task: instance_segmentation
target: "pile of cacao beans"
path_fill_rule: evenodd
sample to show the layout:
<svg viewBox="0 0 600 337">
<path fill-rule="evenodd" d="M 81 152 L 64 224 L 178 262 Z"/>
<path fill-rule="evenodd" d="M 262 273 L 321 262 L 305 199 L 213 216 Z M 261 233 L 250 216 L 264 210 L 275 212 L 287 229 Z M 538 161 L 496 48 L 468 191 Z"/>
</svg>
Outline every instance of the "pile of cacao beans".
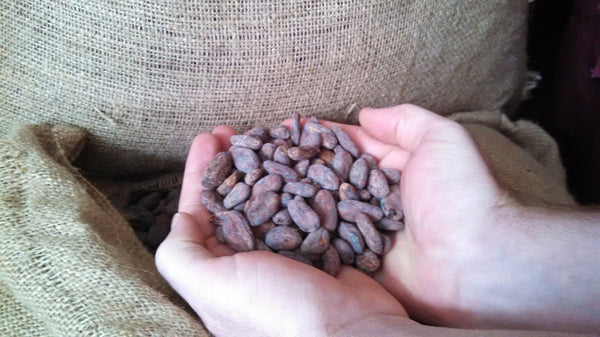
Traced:
<svg viewBox="0 0 600 337">
<path fill-rule="evenodd" d="M 203 205 L 212 215 L 210 221 L 216 225 L 216 236 L 219 241 L 227 244 L 238 252 L 257 250 L 271 251 L 319 268 L 332 275 L 336 275 L 342 264 L 350 265 L 370 275 L 379 269 L 381 256 L 390 249 L 391 241 L 387 234 L 404 228 L 399 183 L 402 175 L 396 170 L 377 167 L 376 158 L 366 153 L 361 154 L 349 135 L 340 126 L 326 127 L 315 118 L 309 118 L 302 127 L 300 115 L 294 113 L 290 128 L 283 125 L 269 127 L 257 126 L 240 135 L 230 137 L 231 148 L 215 155 L 204 170 L 202 178 L 203 189 L 201 197 Z"/>
</svg>

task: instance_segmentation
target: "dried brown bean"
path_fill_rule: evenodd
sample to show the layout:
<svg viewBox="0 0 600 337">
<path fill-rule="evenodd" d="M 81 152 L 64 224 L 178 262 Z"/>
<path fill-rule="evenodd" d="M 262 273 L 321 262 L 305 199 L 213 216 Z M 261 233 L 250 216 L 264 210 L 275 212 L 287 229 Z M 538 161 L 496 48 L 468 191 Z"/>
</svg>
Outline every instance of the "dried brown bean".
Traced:
<svg viewBox="0 0 600 337">
<path fill-rule="evenodd" d="M 321 146 L 327 149 L 333 149 L 337 144 L 337 138 L 331 130 L 324 126 L 317 123 L 319 122 L 308 121 L 303 128 L 309 132 L 316 132 L 320 133 L 322 139 Z"/>
<path fill-rule="evenodd" d="M 230 143 L 234 146 L 239 146 L 247 148 L 254 150 L 258 150 L 262 147 L 263 143 L 260 139 L 252 136 L 246 135 L 232 135 L 230 138 Z"/>
<path fill-rule="evenodd" d="M 308 198 L 315 196 L 318 190 L 314 185 L 301 182 L 292 182 L 284 184 L 283 191 L 290 193 L 294 195 L 299 195 L 303 197 Z"/>
<path fill-rule="evenodd" d="M 287 149 L 283 146 L 278 146 L 275 151 L 273 157 L 273 161 L 283 165 L 289 166 L 291 163 L 290 159 L 287 154 Z"/>
<path fill-rule="evenodd" d="M 392 242 L 391 238 L 387 235 L 380 233 L 381 239 L 383 245 L 383 249 L 381 254 L 384 255 L 388 253 L 391 250 Z"/>
<path fill-rule="evenodd" d="M 348 265 L 353 265 L 354 261 L 355 254 L 353 249 L 349 243 L 345 240 L 341 238 L 334 238 L 331 243 L 337 251 L 340 259 L 342 263 Z"/>
<path fill-rule="evenodd" d="M 375 223 L 375 227 L 380 230 L 392 231 L 396 231 L 401 230 L 405 228 L 405 226 L 404 222 L 399 220 L 395 220 L 385 217 L 382 218 L 382 219 Z"/>
<path fill-rule="evenodd" d="M 332 167 L 335 173 L 339 176 L 342 181 L 348 180 L 350 170 L 353 163 L 353 159 L 351 155 L 340 147 L 336 147 L 335 152 L 334 158 L 332 163 Z"/>
<path fill-rule="evenodd" d="M 337 250 L 333 246 L 329 246 L 329 248 L 323 253 L 322 257 L 323 267 L 322 267 L 325 272 L 333 276 L 337 275 L 341 267 L 341 263 L 339 255 Z"/>
<path fill-rule="evenodd" d="M 354 224 L 342 221 L 338 225 L 338 233 L 340 237 L 348 242 L 352 248 L 354 252 L 358 254 L 363 252 L 365 245 L 362 235 L 359 230 Z"/>
<path fill-rule="evenodd" d="M 340 178 L 329 168 L 323 165 L 314 164 L 309 167 L 307 173 L 307 177 L 311 178 L 315 182 L 319 184 L 322 188 L 330 190 L 338 190 L 340 183 Z"/>
<path fill-rule="evenodd" d="M 340 187 L 338 191 L 339 195 L 339 199 L 342 201 L 347 200 L 356 200 L 360 199 L 355 189 L 351 184 L 345 182 L 341 184 L 340 183 Z"/>
<path fill-rule="evenodd" d="M 360 201 L 368 201 L 373 197 L 367 189 L 361 189 L 356 191 L 358 195 Z"/>
<path fill-rule="evenodd" d="M 136 206 L 137 205 L 144 208 L 148 210 L 151 210 L 156 207 L 159 202 L 162 198 L 162 193 L 157 191 L 149 193 L 136 202 Z"/>
<path fill-rule="evenodd" d="M 290 147 L 287 152 L 288 157 L 293 160 L 298 161 L 306 159 L 310 159 L 316 156 L 319 152 L 319 148 L 317 147 L 312 147 L 300 146 L 298 147 Z"/>
<path fill-rule="evenodd" d="M 200 198 L 203 205 L 208 211 L 212 213 L 216 213 L 224 210 L 223 201 L 221 197 L 217 193 L 212 190 L 208 190 L 204 189 L 200 194 Z"/>
<path fill-rule="evenodd" d="M 318 158 L 322 160 L 326 165 L 331 166 L 333 165 L 333 161 L 335 156 L 335 154 L 332 150 L 322 149 L 321 149 L 319 153 Z"/>
<path fill-rule="evenodd" d="M 296 112 L 295 111 L 292 115 L 292 124 L 290 130 L 290 138 L 294 145 L 298 146 L 300 142 L 301 131 L 300 115 Z"/>
<path fill-rule="evenodd" d="M 295 199 L 288 202 L 288 211 L 294 222 L 302 231 L 307 232 L 311 232 L 316 230 L 320 226 L 318 214 L 308 206 L 303 200 Z"/>
<path fill-rule="evenodd" d="M 312 147 L 316 148 L 320 147 L 321 143 L 321 134 L 317 132 L 309 132 L 305 130 L 303 130 L 299 145 L 305 147 Z"/>
<path fill-rule="evenodd" d="M 319 158 L 313 158 L 310 162 L 311 165 L 317 164 L 315 165 L 321 165 L 326 166 L 327 164 L 326 162 Z"/>
<path fill-rule="evenodd" d="M 288 138 L 287 140 L 281 139 L 272 139 L 272 143 L 278 147 L 281 146 L 287 150 L 288 148 L 292 147 L 292 143 Z"/>
<path fill-rule="evenodd" d="M 361 233 L 366 244 L 370 250 L 377 254 L 381 254 L 383 249 L 383 245 L 380 234 L 377 230 L 372 222 L 368 216 L 364 214 L 359 214 L 356 218 L 356 224 Z"/>
<path fill-rule="evenodd" d="M 383 211 L 379 207 L 363 202 L 355 200 L 345 200 L 337 203 L 338 212 L 341 218 L 347 221 L 355 222 L 355 219 L 358 214 L 363 213 L 368 214 L 372 221 L 379 221 L 383 216 Z"/>
<path fill-rule="evenodd" d="M 245 212 L 246 207 L 248 203 L 248 201 L 242 203 L 240 203 L 231 209 L 239 212 Z"/>
<path fill-rule="evenodd" d="M 265 242 L 259 239 L 255 239 L 255 244 L 256 250 L 260 251 L 273 252 L 273 250 L 269 247 L 267 246 Z"/>
<path fill-rule="evenodd" d="M 397 170 L 389 168 L 384 168 L 380 169 L 385 175 L 389 185 L 397 184 L 399 183 L 401 179 L 401 175 Z"/>
<path fill-rule="evenodd" d="M 281 206 L 287 208 L 289 201 L 290 201 L 294 198 L 293 197 L 290 193 L 284 192 L 285 193 L 281 193 L 280 197 L 281 201 Z"/>
<path fill-rule="evenodd" d="M 277 226 L 274 222 L 270 221 L 269 221 L 257 226 L 251 226 L 252 234 L 253 232 L 254 237 L 258 239 L 263 240 L 265 239 L 266 233 Z"/>
<path fill-rule="evenodd" d="M 272 220 L 275 224 L 280 225 L 286 226 L 290 225 L 294 222 L 293 221 L 287 209 L 282 209 L 273 215 Z"/>
<path fill-rule="evenodd" d="M 270 137 L 278 139 L 285 139 L 283 140 L 290 138 L 290 132 L 285 126 L 281 125 L 276 125 L 278 126 L 271 127 L 269 131 L 269 133 Z"/>
<path fill-rule="evenodd" d="M 277 192 L 280 190 L 283 184 L 283 180 L 281 176 L 277 174 L 269 174 L 258 180 L 254 185 L 252 189 L 251 197 L 270 191 Z"/>
<path fill-rule="evenodd" d="M 260 161 L 257 155 L 253 150 L 243 147 L 236 146 L 232 146 L 229 151 L 230 151 L 234 166 L 240 171 L 244 173 L 248 173 L 252 170 L 260 167 Z"/>
<path fill-rule="evenodd" d="M 392 185 L 390 193 L 386 197 L 381 200 L 380 204 L 382 209 L 385 216 L 393 220 L 401 221 L 404 217 L 402 205 L 402 199 L 399 185 Z"/>
<path fill-rule="evenodd" d="M 329 248 L 330 244 L 329 242 L 330 238 L 329 232 L 325 228 L 321 227 L 316 230 L 308 234 L 301 244 L 300 249 L 303 254 L 320 254 L 325 252 Z"/>
<path fill-rule="evenodd" d="M 294 181 L 298 181 L 298 173 L 294 169 L 284 165 L 272 161 L 267 160 L 263 164 L 264 169 L 270 174 L 277 174 L 281 176 L 286 182 Z"/>
<path fill-rule="evenodd" d="M 259 139 L 263 142 L 267 141 L 269 137 L 269 131 L 267 128 L 260 126 L 256 126 L 246 131 L 244 134 L 245 135 L 251 136 Z"/>
<path fill-rule="evenodd" d="M 319 218 L 321 225 L 326 229 L 330 231 L 334 231 L 337 227 L 338 223 L 338 213 L 336 209 L 336 202 L 333 196 L 330 191 L 326 190 L 319 190 L 315 196 L 312 206 L 314 211 L 316 212 Z"/>
<path fill-rule="evenodd" d="M 232 155 L 228 152 L 220 152 L 216 154 L 206 166 L 203 172 L 202 179 L 201 177 L 202 184 L 205 188 L 210 189 L 216 187 L 223 182 L 231 172 L 233 164 L 232 159 Z"/>
<path fill-rule="evenodd" d="M 269 191 L 255 195 L 249 200 L 249 204 L 246 213 L 250 225 L 255 226 L 259 225 L 271 219 L 274 214 L 279 210 L 280 203 L 280 199 L 279 195 L 270 191 Z"/>
<path fill-rule="evenodd" d="M 254 250 L 254 237 L 246 219 L 243 215 L 236 211 L 224 211 L 213 214 L 213 216 L 216 220 L 217 224 L 223 226 L 223 235 L 228 244 L 235 250 L 239 252 L 242 251 L 249 251 Z"/>
<path fill-rule="evenodd" d="M 301 160 L 296 163 L 294 167 L 294 170 L 298 173 L 299 177 L 305 177 L 307 173 L 309 165 L 310 165 L 310 160 L 306 159 L 305 160 Z"/>
<path fill-rule="evenodd" d="M 259 156 L 262 161 L 269 160 L 273 160 L 274 153 L 277 147 L 278 146 L 272 143 L 266 143 L 264 144 L 263 144 L 259 152 Z"/>
<path fill-rule="evenodd" d="M 354 157 L 357 158 L 359 155 L 359 150 L 358 148 L 349 135 L 340 127 L 336 125 L 331 128 L 331 129 L 336 136 L 339 144 Z"/>
<path fill-rule="evenodd" d="M 231 191 L 223 200 L 223 205 L 226 209 L 230 209 L 241 203 L 245 202 L 249 198 L 251 191 L 251 187 L 246 184 L 242 182 L 238 182 Z"/>
<path fill-rule="evenodd" d="M 385 197 L 390 193 L 389 186 L 386 176 L 382 171 L 378 170 L 371 170 L 369 173 L 369 177 L 367 187 L 369 191 L 375 198 L 380 199 Z"/>
<path fill-rule="evenodd" d="M 234 170 L 232 174 L 230 175 L 217 187 L 216 192 L 223 197 L 227 195 L 240 180 L 242 179 L 243 173 L 237 170 Z"/>
<path fill-rule="evenodd" d="M 264 172 L 261 167 L 256 169 L 252 170 L 246 174 L 244 178 L 244 182 L 249 186 L 252 186 L 263 176 Z"/>
<path fill-rule="evenodd" d="M 313 265 L 311 261 L 307 258 L 298 253 L 291 251 L 285 250 L 281 250 L 277 252 L 279 254 L 295 260 L 306 264 L 310 266 L 312 266 Z"/>
<path fill-rule="evenodd" d="M 349 172 L 349 182 L 354 185 L 358 189 L 364 189 L 367 185 L 369 173 L 369 165 L 367 161 L 363 158 L 359 158 L 353 163 Z"/>
<path fill-rule="evenodd" d="M 226 243 L 226 239 L 225 239 L 223 231 L 223 227 L 219 225 L 215 229 L 215 237 L 219 243 Z"/>
<path fill-rule="evenodd" d="M 369 170 L 376 169 L 377 169 L 377 162 L 374 156 L 368 153 L 364 153 L 358 158 L 363 158 L 367 163 L 369 167 Z"/>
<path fill-rule="evenodd" d="M 302 238 L 300 233 L 295 229 L 291 227 L 287 226 L 279 226 L 272 229 L 266 233 L 265 241 L 266 245 L 275 250 L 291 250 L 295 249 L 300 246 L 302 242 Z"/>
<path fill-rule="evenodd" d="M 355 265 L 357 268 L 365 273 L 370 274 L 378 270 L 380 266 L 380 262 L 378 256 L 374 253 L 369 250 L 366 250 L 361 254 L 356 255 L 355 261 Z"/>
</svg>

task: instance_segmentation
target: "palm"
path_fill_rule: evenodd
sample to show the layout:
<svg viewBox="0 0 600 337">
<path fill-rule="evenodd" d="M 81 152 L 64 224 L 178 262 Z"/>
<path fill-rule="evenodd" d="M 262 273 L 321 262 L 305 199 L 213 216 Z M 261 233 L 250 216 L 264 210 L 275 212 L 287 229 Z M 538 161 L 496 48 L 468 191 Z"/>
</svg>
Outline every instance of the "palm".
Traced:
<svg viewBox="0 0 600 337">
<path fill-rule="evenodd" d="M 182 219 L 190 224 L 186 229 L 173 229 L 172 233 L 179 230 L 184 238 L 175 243 L 171 235 L 157 251 L 157 266 L 171 284 L 192 306 L 213 333 L 227 335 L 236 335 L 242 333 L 238 328 L 242 327 L 245 335 L 268 334 L 268 327 L 277 322 L 277 327 L 286 327 L 290 335 L 303 329 L 303 324 L 312 328 L 322 328 L 323 320 L 327 313 L 335 313 L 344 308 L 357 308 L 341 320 L 337 316 L 336 325 L 354 321 L 366 314 L 389 314 L 406 315 L 401 305 L 375 281 L 362 273 L 348 267 L 343 267 L 338 276 L 334 278 L 319 270 L 279 255 L 260 251 L 234 254 L 234 250 L 216 240 L 214 226 L 209 223 L 209 214 L 200 202 L 201 173 L 209 159 L 219 151 L 228 147 L 228 138 L 234 131 L 229 128 L 218 128 L 215 135 L 201 135 L 196 139 L 188 157 L 179 208 Z M 287 335 L 277 330 L 277 335 Z"/>
</svg>

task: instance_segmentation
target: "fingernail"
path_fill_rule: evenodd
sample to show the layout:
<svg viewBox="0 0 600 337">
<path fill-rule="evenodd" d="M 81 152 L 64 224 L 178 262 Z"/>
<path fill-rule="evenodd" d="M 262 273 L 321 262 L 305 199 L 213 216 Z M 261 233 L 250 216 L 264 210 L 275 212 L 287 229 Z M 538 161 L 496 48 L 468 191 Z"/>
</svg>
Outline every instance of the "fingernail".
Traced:
<svg viewBox="0 0 600 337">
<path fill-rule="evenodd" d="M 172 230 L 178 225 L 180 217 L 179 213 L 175 213 L 173 217 L 171 223 L 171 230 Z"/>
</svg>

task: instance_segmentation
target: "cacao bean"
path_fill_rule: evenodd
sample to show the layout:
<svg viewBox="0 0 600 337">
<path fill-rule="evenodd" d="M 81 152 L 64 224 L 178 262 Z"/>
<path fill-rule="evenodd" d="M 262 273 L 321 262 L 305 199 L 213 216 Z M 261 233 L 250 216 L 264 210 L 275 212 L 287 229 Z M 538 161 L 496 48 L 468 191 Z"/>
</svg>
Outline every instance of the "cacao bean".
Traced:
<svg viewBox="0 0 600 337">
<path fill-rule="evenodd" d="M 340 147 L 336 147 L 337 151 L 335 153 L 332 165 L 333 170 L 338 176 L 342 181 L 348 180 L 350 170 L 353 163 L 353 160 L 351 155 Z"/>
<path fill-rule="evenodd" d="M 393 185 L 389 194 L 385 198 L 381 199 L 380 205 L 383 212 L 385 216 L 393 220 L 399 221 L 403 220 L 404 216 L 402 205 L 402 200 L 399 185 Z"/>
<path fill-rule="evenodd" d="M 397 184 L 400 182 L 401 178 L 401 174 L 396 170 L 389 168 L 382 168 L 381 170 L 385 175 L 389 185 Z"/>
<path fill-rule="evenodd" d="M 404 222 L 398 220 L 394 220 L 386 217 L 383 217 L 382 219 L 375 223 L 375 227 L 380 230 L 392 231 L 396 231 L 404 229 L 405 225 Z"/>
<path fill-rule="evenodd" d="M 323 165 L 313 164 L 308 168 L 307 176 L 320 185 L 322 188 L 330 190 L 338 190 L 340 183 L 340 178 L 329 168 Z"/>
<path fill-rule="evenodd" d="M 269 137 L 269 133 L 268 129 L 261 126 L 256 126 L 244 132 L 244 135 L 251 136 L 259 139 L 263 142 L 267 141 Z"/>
<path fill-rule="evenodd" d="M 267 143 L 263 144 L 259 152 L 259 158 L 264 161 L 267 160 L 273 160 L 273 158 L 275 151 L 277 147 L 275 144 L 271 143 Z"/>
<path fill-rule="evenodd" d="M 364 240 L 368 248 L 372 251 L 377 254 L 381 254 L 383 250 L 383 245 L 380 234 L 376 229 L 374 225 L 368 216 L 362 213 L 357 215 L 356 220 L 356 224 L 363 237 Z"/>
<path fill-rule="evenodd" d="M 280 197 L 276 193 L 269 191 L 255 195 L 249 201 L 248 209 L 246 211 L 246 215 L 251 226 L 257 226 L 271 219 L 274 214 L 279 210 L 280 202 Z"/>
<path fill-rule="evenodd" d="M 273 161 L 286 166 L 289 166 L 291 162 L 290 159 L 287 154 L 287 149 L 283 146 L 278 146 L 275 151 L 274 155 L 273 156 Z"/>
<path fill-rule="evenodd" d="M 369 176 L 367 188 L 374 198 L 380 199 L 385 197 L 390 193 L 389 187 L 386 176 L 382 171 L 376 169 L 370 171 Z"/>
<path fill-rule="evenodd" d="M 309 132 L 305 130 L 304 130 L 301 137 L 300 142 L 300 146 L 305 147 L 311 147 L 318 148 L 321 144 L 321 134 L 317 132 Z"/>
<path fill-rule="evenodd" d="M 290 193 L 284 192 L 285 193 L 281 193 L 281 206 L 287 208 L 288 206 L 289 200 L 290 202 L 293 198 L 293 197 Z"/>
<path fill-rule="evenodd" d="M 254 169 L 260 168 L 260 161 L 257 155 L 253 150 L 243 147 L 236 146 L 232 146 L 229 150 L 233 159 L 234 166 L 240 171 L 244 173 L 247 173 Z"/>
<path fill-rule="evenodd" d="M 278 192 L 281 188 L 283 183 L 282 177 L 277 174 L 269 174 L 262 178 L 257 181 L 252 188 L 251 197 L 270 191 L 274 192 Z"/>
<path fill-rule="evenodd" d="M 321 227 L 320 228 L 308 234 L 301 244 L 300 249 L 302 253 L 313 254 L 322 254 L 328 249 L 330 245 L 329 241 L 330 237 L 329 232 L 325 228 Z"/>
<path fill-rule="evenodd" d="M 245 202 L 249 198 L 251 191 L 251 187 L 246 184 L 242 182 L 238 182 L 231 191 L 223 200 L 223 205 L 226 209 L 230 209 L 241 203 Z"/>
<path fill-rule="evenodd" d="M 251 229 L 253 234 L 255 238 L 262 240 L 264 240 L 267 232 L 276 227 L 278 226 L 272 221 L 268 221 L 258 226 L 252 226 Z"/>
<path fill-rule="evenodd" d="M 372 221 L 379 221 L 383 216 L 383 211 L 379 207 L 363 202 L 355 200 L 346 200 L 340 201 L 337 205 L 339 214 L 342 219 L 348 221 L 355 222 L 355 219 L 358 214 L 363 213 L 368 214 Z"/>
<path fill-rule="evenodd" d="M 210 189 L 218 186 L 230 174 L 232 167 L 232 157 L 231 153 L 227 152 L 220 152 L 216 154 L 206 166 L 203 172 L 201 180 L 202 184 L 205 188 Z"/>
<path fill-rule="evenodd" d="M 271 127 L 269 131 L 269 133 L 270 137 L 278 139 L 285 139 L 283 140 L 290 138 L 290 132 L 285 126 L 281 125 L 276 125 L 278 126 Z"/>
<path fill-rule="evenodd" d="M 319 152 L 320 151 L 318 147 L 312 147 L 301 146 L 297 147 L 292 147 L 288 149 L 287 154 L 289 158 L 293 160 L 298 161 L 306 159 L 310 159 L 316 156 Z"/>
<path fill-rule="evenodd" d="M 338 191 L 340 201 L 349 200 L 358 200 L 359 198 L 357 192 L 351 184 L 345 182 L 341 184 L 340 183 L 340 187 Z"/>
<path fill-rule="evenodd" d="M 230 138 L 230 143 L 234 146 L 239 146 L 247 148 L 254 150 L 258 150 L 262 147 L 263 143 L 260 139 L 252 136 L 246 135 L 232 135 Z"/>
<path fill-rule="evenodd" d="M 378 270 L 380 266 L 380 261 L 376 254 L 367 249 L 363 253 L 356 255 L 355 262 L 355 266 L 360 270 L 367 274 L 370 274 Z"/>
<path fill-rule="evenodd" d="M 359 149 L 350 137 L 341 127 L 337 126 L 333 126 L 331 129 L 336 136 L 339 144 L 354 157 L 357 158 L 359 155 Z"/>
<path fill-rule="evenodd" d="M 268 160 L 263 163 L 264 169 L 270 174 L 277 174 L 281 176 L 286 182 L 294 181 L 298 181 L 298 173 L 294 169 L 284 165 L 277 163 L 273 161 Z"/>
<path fill-rule="evenodd" d="M 275 250 L 292 250 L 300 246 L 302 242 L 302 238 L 300 233 L 295 229 L 291 227 L 287 226 L 277 226 L 266 233 L 265 242 L 267 246 Z"/>
<path fill-rule="evenodd" d="M 288 210 L 286 209 L 282 209 L 273 215 L 272 220 L 275 224 L 284 226 L 288 226 L 292 224 L 293 222 Z"/>
<path fill-rule="evenodd" d="M 235 171 L 230 175 L 217 187 L 216 192 L 220 195 L 224 197 L 225 197 L 242 178 L 243 174 L 237 170 L 233 170 Z"/>
<path fill-rule="evenodd" d="M 364 249 L 364 240 L 358 228 L 353 224 L 347 222 L 341 221 L 338 227 L 338 233 L 340 237 L 348 242 L 351 246 L 354 252 L 358 254 L 362 253 Z"/>
<path fill-rule="evenodd" d="M 355 254 L 353 249 L 349 243 L 345 240 L 341 238 L 337 238 L 330 241 L 337 251 L 340 259 L 342 263 L 348 265 L 353 265 L 354 261 Z"/>
<path fill-rule="evenodd" d="M 323 269 L 325 272 L 335 277 L 340 270 L 341 266 L 340 258 L 336 249 L 332 246 L 328 246 L 328 249 L 322 254 Z"/>
<path fill-rule="evenodd" d="M 300 115 L 296 112 L 295 111 L 292 115 L 292 123 L 290 131 L 290 138 L 292 141 L 294 145 L 298 146 L 300 142 L 301 131 Z"/>
<path fill-rule="evenodd" d="M 353 163 L 349 172 L 349 182 L 358 189 L 363 189 L 366 187 L 369 175 L 369 166 L 366 160 L 361 157 Z"/>
<path fill-rule="evenodd" d="M 306 232 L 310 232 L 314 231 L 318 228 L 320 224 L 318 215 L 303 201 L 294 199 L 288 203 L 288 211 L 294 222 L 302 231 Z"/>
<path fill-rule="evenodd" d="M 298 161 L 294 167 L 294 169 L 298 174 L 299 177 L 305 177 L 307 173 L 309 165 L 310 165 L 310 160 L 306 159 L 304 160 L 302 160 Z"/>
<path fill-rule="evenodd" d="M 223 211 L 214 214 L 217 223 L 222 226 L 223 231 L 223 235 L 227 243 L 235 250 L 239 252 L 246 251 L 250 251 L 254 250 L 254 238 L 247 221 L 243 215 L 236 211 Z"/>
<path fill-rule="evenodd" d="M 303 197 L 308 198 L 312 197 L 316 194 L 318 189 L 314 185 L 301 182 L 291 182 L 284 185 L 283 191 L 295 195 L 299 195 Z"/>
<path fill-rule="evenodd" d="M 338 221 L 338 213 L 336 209 L 336 203 L 334 198 L 331 193 L 327 190 L 319 190 L 315 196 L 314 201 L 312 205 L 314 210 L 318 216 L 320 224 L 326 229 L 330 231 L 334 231 L 337 227 Z"/>
<path fill-rule="evenodd" d="M 224 210 L 223 201 L 219 195 L 212 190 L 208 190 L 204 189 L 200 194 L 201 202 L 208 211 L 212 213 L 216 213 Z"/>
<path fill-rule="evenodd" d="M 261 168 L 257 168 L 257 169 L 252 170 L 246 174 L 244 178 L 244 182 L 249 186 L 253 186 L 263 175 L 264 173 L 262 169 Z"/>
</svg>

